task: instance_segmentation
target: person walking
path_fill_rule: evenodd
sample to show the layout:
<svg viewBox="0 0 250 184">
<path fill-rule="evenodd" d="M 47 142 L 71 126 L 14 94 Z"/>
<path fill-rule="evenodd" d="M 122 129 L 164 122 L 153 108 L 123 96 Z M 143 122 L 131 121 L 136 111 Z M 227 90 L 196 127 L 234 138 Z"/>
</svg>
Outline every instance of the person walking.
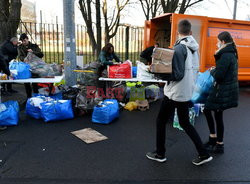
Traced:
<svg viewBox="0 0 250 184">
<path fill-rule="evenodd" d="M 218 34 L 218 41 L 217 45 L 218 49 L 214 55 L 216 63 L 216 68 L 211 68 L 210 73 L 214 78 L 215 82 L 211 90 L 205 105 L 204 113 L 206 117 L 210 133 L 208 142 L 204 145 L 208 150 L 217 153 L 224 153 L 224 144 L 223 139 L 224 135 L 224 131 L 223 112 L 227 109 L 239 106 L 238 105 L 239 88 L 238 81 L 238 54 L 236 46 L 232 37 L 229 32 L 225 31 Z M 213 118 L 212 111 L 215 113 Z M 216 134 L 215 127 L 216 122 L 216 128 L 217 132 Z"/>
<path fill-rule="evenodd" d="M 165 152 L 166 122 L 170 119 L 176 108 L 179 121 L 180 124 L 194 144 L 198 152 L 198 157 L 191 162 L 196 165 L 201 165 L 212 160 L 212 158 L 204 147 L 204 146 L 199 135 L 195 129 L 190 123 L 189 118 L 189 111 L 190 101 L 193 93 L 196 80 L 198 75 L 199 67 L 199 57 L 198 52 L 199 46 L 198 44 L 191 34 L 191 23 L 187 20 L 183 20 L 179 22 L 178 27 L 179 38 L 174 46 L 175 52 L 172 61 L 172 67 L 173 69 L 171 77 L 170 82 L 166 83 L 164 89 L 164 98 L 162 102 L 156 123 L 156 151 L 146 153 L 146 158 L 159 162 L 165 162 L 166 160 Z"/>
<path fill-rule="evenodd" d="M 39 45 L 34 44 L 30 42 L 28 37 L 24 32 L 22 35 L 21 33 L 20 39 L 22 43 L 18 48 L 18 56 L 21 61 L 25 61 L 24 60 L 28 54 L 30 52 L 37 56 L 37 57 L 42 58 L 44 55 L 41 50 L 38 46 Z M 32 83 L 32 87 L 31 89 L 31 87 L 30 83 L 24 83 L 27 96 L 27 98 L 28 98 L 32 97 L 32 88 L 33 88 L 33 92 L 36 93 L 38 93 L 38 87 L 37 83 Z"/>
<path fill-rule="evenodd" d="M 1 49 L 0 49 L 2 54 L 5 59 L 5 61 L 8 68 L 9 66 L 10 61 L 12 61 L 12 60 L 17 58 L 18 52 L 17 50 L 18 40 L 16 37 L 12 37 L 10 40 L 6 40 L 1 47 Z M 12 84 L 10 83 L 6 84 L 4 83 L 2 84 L 3 90 L 3 91 L 7 91 L 9 93 L 17 93 L 17 91 L 13 89 L 12 88 Z M 7 90 L 6 88 L 7 85 Z"/>
</svg>

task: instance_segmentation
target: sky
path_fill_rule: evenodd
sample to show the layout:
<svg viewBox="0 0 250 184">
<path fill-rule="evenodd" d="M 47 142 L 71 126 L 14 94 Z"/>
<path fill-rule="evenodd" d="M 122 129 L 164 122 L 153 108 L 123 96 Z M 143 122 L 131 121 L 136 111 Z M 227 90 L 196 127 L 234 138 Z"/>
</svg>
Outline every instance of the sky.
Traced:
<svg viewBox="0 0 250 184">
<path fill-rule="evenodd" d="M 204 2 L 188 10 L 185 14 L 199 15 L 212 17 L 225 18 L 232 19 L 233 15 L 234 0 L 204 0 Z M 31 1 L 36 2 L 36 7 L 37 17 L 40 21 L 40 10 L 42 11 L 43 17 L 43 22 L 50 23 L 56 23 L 56 16 L 58 16 L 59 23 L 63 23 L 63 0 L 28 0 Z M 140 7 L 133 7 L 126 10 L 126 16 L 123 17 L 121 22 L 129 24 L 136 26 L 144 26 L 144 22 L 145 18 L 143 12 Z M 248 15 L 250 18 L 250 0 L 238 0 L 237 19 L 240 20 L 247 20 Z M 78 1 L 75 1 L 76 7 L 75 15 L 77 24 L 85 24 L 83 19 L 80 11 L 78 7 Z M 110 3 L 114 0 L 108 0 L 108 3 Z"/>
</svg>

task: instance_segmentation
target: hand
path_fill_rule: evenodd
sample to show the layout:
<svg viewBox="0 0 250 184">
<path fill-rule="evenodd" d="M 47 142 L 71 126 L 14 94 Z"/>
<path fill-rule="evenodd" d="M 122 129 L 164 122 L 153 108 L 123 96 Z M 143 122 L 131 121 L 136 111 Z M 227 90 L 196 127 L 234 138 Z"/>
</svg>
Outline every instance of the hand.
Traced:
<svg viewBox="0 0 250 184">
<path fill-rule="evenodd" d="M 210 71 L 216 68 L 215 66 L 211 66 L 213 67 L 209 68 L 209 72 Z"/>
<path fill-rule="evenodd" d="M 149 65 L 149 71 L 151 71 L 152 67 L 152 65 Z"/>
<path fill-rule="evenodd" d="M 33 52 L 33 50 L 31 49 L 26 50 L 29 52 Z"/>
</svg>

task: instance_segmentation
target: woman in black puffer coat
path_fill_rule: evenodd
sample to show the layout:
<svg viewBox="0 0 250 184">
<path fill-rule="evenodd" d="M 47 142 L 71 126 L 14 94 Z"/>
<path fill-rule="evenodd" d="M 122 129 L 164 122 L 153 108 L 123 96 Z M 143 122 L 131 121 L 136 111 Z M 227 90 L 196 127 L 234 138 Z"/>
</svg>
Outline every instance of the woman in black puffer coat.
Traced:
<svg viewBox="0 0 250 184">
<path fill-rule="evenodd" d="M 223 112 L 224 110 L 238 106 L 238 98 L 239 94 L 238 79 L 238 54 L 236 46 L 230 33 L 225 31 L 226 32 L 221 32 L 218 36 L 218 41 L 217 45 L 218 49 L 215 54 L 216 67 L 211 69 L 210 73 L 214 78 L 215 82 L 211 90 L 208 98 L 206 102 L 204 111 L 207 121 L 210 132 L 209 141 L 205 145 L 206 148 L 215 153 L 224 153 L 224 148 L 223 137 L 224 133 Z M 214 119 L 216 123 L 217 135 L 215 130 Z M 213 119 L 212 111 L 214 111 L 214 117 Z"/>
</svg>

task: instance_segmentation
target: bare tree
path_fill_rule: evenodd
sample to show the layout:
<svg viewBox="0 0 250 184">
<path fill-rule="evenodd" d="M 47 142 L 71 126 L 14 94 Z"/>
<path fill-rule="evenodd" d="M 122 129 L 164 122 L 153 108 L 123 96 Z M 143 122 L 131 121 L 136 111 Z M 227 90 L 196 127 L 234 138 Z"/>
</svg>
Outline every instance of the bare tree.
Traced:
<svg viewBox="0 0 250 184">
<path fill-rule="evenodd" d="M 100 0 L 96 0 L 96 23 L 97 39 L 97 57 L 100 54 L 102 41 L 102 36 L 101 21 L 101 7 Z"/>
<path fill-rule="evenodd" d="M 180 0 L 182 1 L 178 0 L 161 0 L 161 5 L 164 12 L 165 13 L 173 13 L 177 11 L 177 8 L 178 10 L 179 8 L 178 13 L 183 14 L 184 14 L 187 9 L 194 5 L 203 1 L 204 0 Z"/>
<path fill-rule="evenodd" d="M 100 50 L 97 51 L 97 47 L 98 48 L 100 49 L 101 45 L 101 24 L 100 22 L 101 12 L 98 8 L 98 6 L 100 10 L 100 1 L 98 0 L 96 0 L 95 5 L 94 2 L 95 1 L 89 0 L 79 0 L 80 11 L 81 11 L 83 17 L 86 24 L 87 30 L 88 35 L 91 43 L 93 53 L 97 54 L 95 55 L 99 54 Z M 95 38 L 95 36 L 93 28 L 93 21 L 92 17 L 93 9 L 92 10 L 94 4 L 95 6 L 96 8 L 96 19 L 98 19 L 96 26 L 97 33 L 97 37 L 98 39 Z"/>
<path fill-rule="evenodd" d="M 1 43 L 8 38 L 15 36 L 16 36 L 17 31 L 20 21 L 20 15 L 21 7 L 22 5 L 21 0 L 0 0 L 0 43 Z"/>
<path fill-rule="evenodd" d="M 160 5 L 160 0 L 139 0 L 140 3 L 143 10 L 144 14 L 146 18 L 146 20 L 148 20 L 155 17 L 159 11 L 161 4 Z"/>
<path fill-rule="evenodd" d="M 120 0 L 116 0 L 116 4 L 115 8 L 112 8 L 114 9 L 109 11 L 112 12 L 110 18 L 108 15 L 108 7 L 107 0 L 103 0 L 103 4 L 102 9 L 104 18 L 105 32 L 105 44 L 109 42 L 111 38 L 113 38 L 116 34 L 117 33 L 120 22 L 121 14 L 122 11 L 129 2 L 129 0 L 122 1 Z"/>
</svg>

